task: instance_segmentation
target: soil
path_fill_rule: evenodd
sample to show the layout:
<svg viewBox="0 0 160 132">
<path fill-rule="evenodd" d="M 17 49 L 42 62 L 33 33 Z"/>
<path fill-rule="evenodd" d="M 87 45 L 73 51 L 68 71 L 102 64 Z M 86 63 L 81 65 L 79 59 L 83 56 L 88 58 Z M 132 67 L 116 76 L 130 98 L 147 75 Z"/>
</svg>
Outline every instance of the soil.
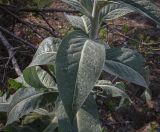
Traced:
<svg viewBox="0 0 160 132">
<path fill-rule="evenodd" d="M 100 118 L 105 131 L 114 132 L 146 132 L 150 131 L 153 132 L 160 131 L 160 29 L 156 27 L 155 23 L 139 14 L 131 14 L 123 18 L 110 22 L 109 24 L 112 29 L 116 27 L 116 31 L 111 30 L 103 39 L 108 40 L 110 45 L 118 47 L 124 46 L 125 43 L 130 43 L 128 46 L 131 48 L 136 48 L 140 52 L 141 52 L 146 59 L 146 66 L 149 66 L 150 72 L 150 86 L 152 93 L 152 101 L 147 102 L 140 98 L 140 94 L 143 90 L 143 88 L 132 84 L 128 84 L 127 91 L 134 103 L 134 105 L 130 105 L 117 109 L 114 103 L 118 100 L 114 98 L 109 98 L 107 101 L 102 98 L 98 97 L 97 102 L 99 108 Z M 0 45 L 0 87 L 2 91 L 7 88 L 7 78 L 16 78 L 17 76 L 11 64 L 5 66 L 8 60 L 8 56 L 7 52 L 4 47 Z M 63 13 L 46 13 L 45 16 L 47 20 L 54 29 L 57 35 L 62 38 L 66 34 L 72 29 L 65 17 Z M 36 34 L 30 29 L 20 23 L 16 23 L 14 29 L 14 33 L 18 36 L 31 41 L 33 44 L 38 45 L 42 40 L 50 35 L 49 33 L 41 29 L 37 29 L 37 32 L 42 35 L 40 36 Z M 24 46 L 8 36 L 12 45 L 17 48 L 16 53 L 16 57 L 20 66 L 22 70 L 29 64 L 35 52 L 34 50 L 28 47 Z M 19 14 L 23 20 L 48 26 L 43 19 L 36 14 L 28 13 Z M 57 8 L 62 8 L 69 9 L 70 7 L 58 1 L 54 1 L 50 7 Z M 0 121 L 0 127 L 4 125 L 4 121 Z M 132 41 L 135 40 L 139 42 L 133 43 Z M 11 30 L 12 26 L 7 29 Z"/>
</svg>

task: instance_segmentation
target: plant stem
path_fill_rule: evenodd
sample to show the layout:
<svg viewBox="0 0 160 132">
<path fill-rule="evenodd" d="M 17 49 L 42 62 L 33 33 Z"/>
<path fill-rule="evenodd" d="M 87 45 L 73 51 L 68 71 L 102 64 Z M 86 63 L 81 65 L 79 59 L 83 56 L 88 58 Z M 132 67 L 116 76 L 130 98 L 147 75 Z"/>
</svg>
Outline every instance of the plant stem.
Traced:
<svg viewBox="0 0 160 132">
<path fill-rule="evenodd" d="M 93 8 L 91 22 L 91 27 L 90 38 L 93 39 L 97 39 L 98 38 L 99 24 L 99 10 L 97 8 L 97 0 L 94 0 Z"/>
</svg>

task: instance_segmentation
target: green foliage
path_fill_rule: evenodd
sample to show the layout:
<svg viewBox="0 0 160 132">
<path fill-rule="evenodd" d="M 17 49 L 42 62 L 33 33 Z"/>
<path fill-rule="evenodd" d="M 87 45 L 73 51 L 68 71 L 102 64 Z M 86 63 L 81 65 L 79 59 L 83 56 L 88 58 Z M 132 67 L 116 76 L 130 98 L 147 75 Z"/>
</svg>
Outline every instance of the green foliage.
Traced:
<svg viewBox="0 0 160 132">
<path fill-rule="evenodd" d="M 86 35 L 81 31 L 74 31 L 64 38 L 60 46 L 57 54 L 56 67 L 56 75 L 58 86 L 59 91 L 67 113 L 72 121 L 74 117 L 78 110 L 82 105 L 86 99 L 90 92 L 94 86 L 94 84 L 99 77 L 104 63 L 105 57 L 105 49 L 104 45 L 99 44 L 93 41 L 89 40 L 87 35 Z M 69 92 L 64 92 L 66 90 Z M 87 82 L 84 80 L 88 80 Z"/>
<path fill-rule="evenodd" d="M 103 40 L 105 40 L 107 38 L 108 30 L 105 28 L 101 28 L 99 32 L 99 37 Z"/>
<path fill-rule="evenodd" d="M 14 92 L 23 86 L 22 84 L 13 79 L 9 79 L 8 82 L 8 86 L 9 90 L 11 93 Z"/>
<path fill-rule="evenodd" d="M 106 80 L 102 81 L 98 81 L 100 75 L 103 70 L 115 76 L 135 84 L 145 87 L 146 89 L 144 93 L 146 99 L 150 99 L 149 89 L 148 70 L 144 69 L 145 60 L 138 52 L 127 48 L 111 48 L 103 41 L 99 40 L 99 32 L 102 22 L 118 18 L 135 11 L 139 11 L 158 23 L 160 22 L 159 18 L 160 18 L 159 8 L 154 5 L 148 0 L 139 1 L 135 0 L 77 0 L 62 0 L 78 10 L 84 15 L 80 17 L 76 16 L 66 15 L 68 20 L 69 20 L 75 29 L 76 30 L 67 34 L 63 40 L 50 37 L 44 40 L 40 45 L 30 65 L 26 68 L 21 76 L 11 82 L 11 86 L 16 88 L 23 87 L 8 99 L 6 95 L 0 98 L 0 112 L 7 112 L 8 117 L 7 126 L 14 131 L 21 132 L 25 130 L 35 132 L 40 130 L 29 126 L 19 127 L 16 122 L 17 121 L 32 112 L 37 112 L 41 115 L 47 115 L 51 117 L 46 128 L 40 131 L 47 132 L 58 132 L 56 131 L 65 132 L 98 132 L 103 131 L 101 128 L 94 94 L 97 96 L 98 92 L 93 90 L 96 86 L 104 92 L 103 96 L 110 96 L 115 98 L 120 97 L 120 106 L 125 103 L 126 100 L 131 101 L 129 97 L 125 92 L 125 86 L 121 81 L 114 84 Z M 41 8 L 41 1 L 45 5 L 50 1 L 45 1 L 46 2 L 37 0 L 38 4 Z M 53 108 L 49 108 L 51 103 Z"/>
<path fill-rule="evenodd" d="M 119 107 L 120 107 L 124 104 L 125 100 L 127 100 L 132 103 L 132 102 L 128 95 L 126 94 L 125 89 L 125 84 L 122 82 L 118 82 L 115 84 L 113 84 L 109 81 L 103 80 L 101 80 L 94 86 L 102 88 L 104 91 L 105 95 L 110 96 L 114 98 L 117 97 L 121 97 L 120 104 L 119 102 Z"/>
<path fill-rule="evenodd" d="M 107 49 L 106 54 L 106 59 L 104 69 L 107 72 L 118 77 L 128 81 L 139 85 L 144 87 L 148 88 L 148 83 L 149 83 L 146 76 L 147 76 L 147 72 L 144 67 L 145 61 L 143 57 L 137 52 L 133 50 L 125 48 L 114 48 L 110 49 Z"/>
<path fill-rule="evenodd" d="M 127 33 L 129 30 L 129 28 L 127 24 L 124 24 L 122 30 L 123 33 Z"/>
</svg>

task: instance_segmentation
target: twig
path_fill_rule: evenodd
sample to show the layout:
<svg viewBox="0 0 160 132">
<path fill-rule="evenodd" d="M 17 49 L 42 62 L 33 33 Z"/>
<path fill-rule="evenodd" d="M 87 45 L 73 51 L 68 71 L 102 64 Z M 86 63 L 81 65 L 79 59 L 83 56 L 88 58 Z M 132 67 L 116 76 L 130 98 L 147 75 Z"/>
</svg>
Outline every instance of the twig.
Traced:
<svg viewBox="0 0 160 132">
<path fill-rule="evenodd" d="M 142 45 L 146 46 L 150 46 L 159 45 L 160 43 L 160 42 L 156 42 L 150 43 L 142 42 L 132 38 L 126 35 L 125 35 L 122 33 L 116 28 L 115 27 L 113 28 L 110 26 L 106 24 L 106 27 L 111 30 L 117 33 L 119 34 L 117 35 L 121 35 L 120 36 L 125 38 L 129 40 L 131 40 Z"/>
<path fill-rule="evenodd" d="M 37 49 L 37 47 L 31 43 L 17 36 L 6 29 L 1 26 L 0 27 L 0 31 L 1 31 L 15 38 L 19 41 L 28 46 L 29 46 L 34 49 Z"/>
<path fill-rule="evenodd" d="M 43 38 L 43 36 L 37 32 L 34 28 L 41 28 L 51 33 L 52 34 L 53 34 L 51 30 L 48 28 L 44 26 L 37 24 L 35 24 L 25 21 L 21 19 L 15 14 L 9 10 L 1 6 L 0 7 L 2 9 L 7 13 L 16 19 L 21 23 L 27 26 L 28 27 L 41 37 Z"/>
<path fill-rule="evenodd" d="M 46 27 L 38 24 L 33 24 L 29 22 L 23 20 L 18 17 L 20 16 L 18 16 L 6 8 L 5 8 L 1 6 L 0 5 L 0 9 L 1 9 L 16 19 L 16 20 L 30 28 L 32 30 L 42 38 L 44 39 L 44 38 L 41 34 L 37 32 L 38 31 L 34 29 L 37 28 L 42 28 L 47 31 L 51 33 L 52 35 L 52 32 L 50 31 L 51 30 Z"/>
<path fill-rule="evenodd" d="M 79 11 L 73 10 L 60 9 L 52 8 L 46 8 L 48 9 L 44 8 L 40 9 L 36 8 L 22 8 L 17 11 L 19 12 L 38 12 L 51 13 L 59 12 L 64 13 L 62 12 L 69 13 L 79 13 Z"/>
<path fill-rule="evenodd" d="M 58 12 L 64 13 L 62 12 L 69 13 L 79 13 L 79 11 L 67 9 L 63 9 L 51 8 L 34 8 L 28 7 L 30 8 L 27 7 L 23 8 L 25 7 L 19 8 L 15 6 L 10 5 L 0 4 L 0 6 L 2 6 L 9 9 L 10 10 L 14 11 L 15 12 L 37 12 L 52 13 L 60 13 Z"/>
<path fill-rule="evenodd" d="M 11 59 L 13 67 L 14 67 L 15 71 L 19 77 L 22 73 L 16 59 L 14 56 L 15 52 L 14 54 L 13 48 L 7 40 L 3 35 L 1 31 L 0 33 L 0 39 L 2 42 L 2 43 L 6 48 L 8 52 L 9 56 L 9 61 Z"/>
<path fill-rule="evenodd" d="M 52 32 L 52 35 L 55 37 L 59 37 L 55 34 L 55 30 L 51 25 L 46 18 L 43 13 L 39 12 L 39 14 L 45 22 L 46 22 L 50 29 L 52 29 L 53 34 Z"/>
<path fill-rule="evenodd" d="M 127 36 L 122 33 L 117 29 L 115 27 L 113 28 L 110 26 L 106 24 L 106 27 L 110 30 L 115 31 L 113 32 L 119 33 L 117 34 L 125 38 L 136 42 L 137 43 L 141 43 L 141 42 L 134 39 L 128 36 Z"/>
</svg>

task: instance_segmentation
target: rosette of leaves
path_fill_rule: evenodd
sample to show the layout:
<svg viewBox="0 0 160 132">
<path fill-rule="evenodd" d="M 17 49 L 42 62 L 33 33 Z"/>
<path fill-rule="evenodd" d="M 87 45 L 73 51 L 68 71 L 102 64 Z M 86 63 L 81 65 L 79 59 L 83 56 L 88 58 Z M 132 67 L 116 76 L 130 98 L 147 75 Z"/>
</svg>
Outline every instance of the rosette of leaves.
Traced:
<svg viewBox="0 0 160 132">
<path fill-rule="evenodd" d="M 98 81 L 100 75 L 103 70 L 110 74 L 127 81 L 141 86 L 146 88 L 145 93 L 149 99 L 149 93 L 148 95 L 149 87 L 148 72 L 144 66 L 145 62 L 144 58 L 137 51 L 126 48 L 110 48 L 106 43 L 99 39 L 99 30 L 103 21 L 107 21 L 121 17 L 129 13 L 137 11 L 147 16 L 159 24 L 160 22 L 160 9 L 153 4 L 150 0 L 72 0 L 62 0 L 69 4 L 82 13 L 82 16 L 75 16 L 67 15 L 67 19 L 71 22 L 75 30 L 67 35 L 61 40 L 57 38 L 50 37 L 44 40 L 40 45 L 30 65 L 24 70 L 23 74 L 16 80 L 18 83 L 22 83 L 22 88 L 17 91 L 12 97 L 12 101 L 0 101 L 0 110 L 8 113 L 8 120 L 6 126 L 14 126 L 14 122 L 27 115 L 31 112 L 39 111 L 41 109 L 47 112 L 44 114 L 52 115 L 47 127 L 40 130 L 43 132 L 86 132 L 100 132 L 101 128 L 97 110 L 93 88 L 98 87 L 105 91 L 106 95 L 110 95 L 114 97 L 122 97 L 121 103 L 125 98 L 130 100 L 124 89 L 117 83 L 115 84 Z M 48 104 L 52 104 L 53 108 L 52 110 L 47 108 Z M 29 128 L 27 130 L 38 131 Z M 45 112 L 38 112 L 43 115 Z"/>
</svg>

